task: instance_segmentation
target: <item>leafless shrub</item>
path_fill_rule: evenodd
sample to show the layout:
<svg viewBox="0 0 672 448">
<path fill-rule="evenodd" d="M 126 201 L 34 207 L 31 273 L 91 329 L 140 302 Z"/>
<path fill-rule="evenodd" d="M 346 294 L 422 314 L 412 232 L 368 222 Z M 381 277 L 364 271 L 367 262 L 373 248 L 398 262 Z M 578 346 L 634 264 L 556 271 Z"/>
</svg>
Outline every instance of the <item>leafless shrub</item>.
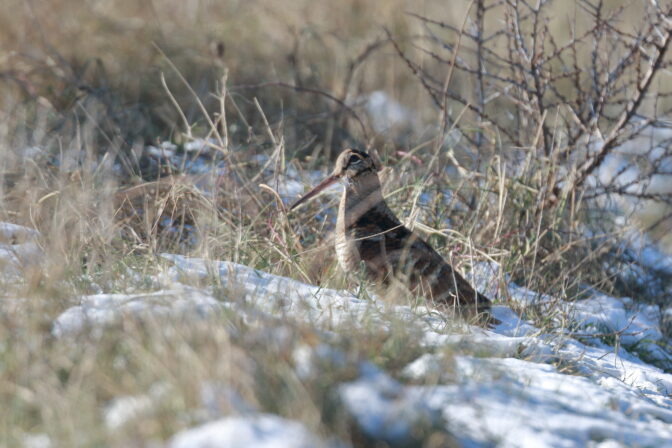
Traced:
<svg viewBox="0 0 672 448">
<path fill-rule="evenodd" d="M 444 129 L 457 129 L 463 138 L 458 148 L 448 148 L 448 154 L 460 149 L 474 155 L 466 168 L 482 190 L 470 190 L 473 199 L 487 189 L 496 194 L 496 186 L 474 173 L 492 173 L 492 177 L 504 176 L 509 192 L 507 200 L 511 206 L 505 227 L 519 233 L 521 245 L 536 239 L 524 271 L 547 276 L 554 262 L 565 258 L 569 247 L 583 246 L 591 248 L 590 258 L 606 251 L 603 240 L 587 235 L 577 223 L 577 215 L 599 217 L 596 224 L 599 228 L 607 211 L 635 217 L 652 229 L 670 228 L 672 204 L 672 150 L 669 126 L 665 119 L 672 111 L 668 53 L 672 31 L 671 8 L 654 2 L 612 6 L 601 0 L 580 0 L 570 5 L 550 0 L 473 0 L 463 23 L 444 22 L 433 17 L 411 13 L 424 27 L 424 36 L 411 38 L 391 37 L 396 52 L 418 79 L 444 119 Z M 412 57 L 409 48 L 421 51 L 432 63 Z M 444 145 L 445 133 L 437 137 L 438 146 Z M 530 192 L 529 200 L 517 192 Z M 499 241 L 502 235 L 493 234 L 491 238 Z"/>
</svg>

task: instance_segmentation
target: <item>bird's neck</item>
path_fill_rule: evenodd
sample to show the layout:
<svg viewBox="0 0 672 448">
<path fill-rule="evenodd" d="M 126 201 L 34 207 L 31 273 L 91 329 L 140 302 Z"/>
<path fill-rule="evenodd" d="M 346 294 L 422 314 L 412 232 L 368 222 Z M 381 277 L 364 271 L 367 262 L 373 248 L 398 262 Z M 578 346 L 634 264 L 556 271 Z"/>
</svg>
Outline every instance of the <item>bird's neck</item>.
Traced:
<svg viewBox="0 0 672 448">
<path fill-rule="evenodd" d="M 339 220 L 345 228 L 352 226 L 359 218 L 373 208 L 382 207 L 387 207 L 383 199 L 381 185 L 378 176 L 374 173 L 363 174 L 350 180 L 346 185 L 341 200 L 339 211 Z"/>
</svg>

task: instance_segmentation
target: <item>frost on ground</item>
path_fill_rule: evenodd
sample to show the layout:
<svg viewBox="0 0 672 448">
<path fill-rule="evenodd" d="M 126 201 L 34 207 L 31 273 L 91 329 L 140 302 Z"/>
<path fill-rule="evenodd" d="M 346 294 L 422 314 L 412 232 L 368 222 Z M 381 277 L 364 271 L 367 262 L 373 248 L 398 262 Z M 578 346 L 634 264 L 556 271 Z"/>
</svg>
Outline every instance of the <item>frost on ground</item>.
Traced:
<svg viewBox="0 0 672 448">
<path fill-rule="evenodd" d="M 155 318 L 166 314 L 188 319 L 225 309 L 262 328 L 265 322 L 276 320 L 308 322 L 324 329 L 324 340 L 313 346 L 299 346 L 294 351 L 296 373 L 301 379 L 319 374 L 321 359 L 336 363 L 343 357 L 331 344 L 341 324 L 363 323 L 389 330 L 392 318 L 421 329 L 424 354 L 411 361 L 396 378 L 365 360 L 359 361 L 359 377 L 333 386 L 344 406 L 365 436 L 395 445 L 408 444 L 421 428 L 442 428 L 455 444 L 471 446 L 672 446 L 672 376 L 637 356 L 644 351 L 656 359 L 670 360 L 670 354 L 654 342 L 663 338 L 658 326 L 659 310 L 649 307 L 634 307 L 626 300 L 595 294 L 592 298 L 567 306 L 581 333 L 581 341 L 570 333 L 546 334 L 520 318 L 507 306 L 494 306 L 495 316 L 503 322 L 494 329 L 448 326 L 442 317 L 422 309 L 364 300 L 346 292 L 319 288 L 229 262 L 216 262 L 166 254 L 162 257 L 170 263 L 162 281 L 166 289 L 149 294 L 101 294 L 83 298 L 54 321 L 53 334 L 61 339 L 90 327 L 102 327 L 124 317 Z M 233 434 L 247 446 L 316 446 L 323 442 L 300 424 L 249 410 L 238 416 L 227 416 L 173 436 L 171 447 L 209 447 L 229 443 Z M 123 426 L 123 420 L 148 407 L 156 392 L 126 399 L 127 408 L 118 403 L 107 416 L 110 429 Z M 550 299 L 509 282 L 508 289 L 514 301 L 525 303 Z M 487 265 L 475 270 L 478 286 L 486 292 L 497 266 Z M 215 284 L 207 279 L 215 279 L 226 292 L 224 299 L 216 300 L 210 287 L 186 286 L 196 284 Z M 620 343 L 603 336 L 613 331 L 621 332 Z M 646 343 L 658 348 L 646 352 Z"/>
</svg>

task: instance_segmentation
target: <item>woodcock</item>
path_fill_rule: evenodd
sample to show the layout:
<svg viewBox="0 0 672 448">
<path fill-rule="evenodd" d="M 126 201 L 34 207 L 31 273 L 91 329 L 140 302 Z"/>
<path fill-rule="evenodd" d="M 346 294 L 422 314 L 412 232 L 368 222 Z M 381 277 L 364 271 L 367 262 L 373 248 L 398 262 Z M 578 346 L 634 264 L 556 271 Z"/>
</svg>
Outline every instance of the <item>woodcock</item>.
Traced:
<svg viewBox="0 0 672 448">
<path fill-rule="evenodd" d="M 428 244 L 416 233 L 405 227 L 392 212 L 383 198 L 378 172 L 381 168 L 379 162 L 364 152 L 347 148 L 337 157 L 335 169 L 330 176 L 297 201 L 291 209 L 313 197 L 330 185 L 340 180 L 344 181 L 345 186 L 339 207 L 336 228 L 336 250 L 339 263 L 346 272 L 356 272 L 363 261 L 366 276 L 384 295 L 394 288 L 401 287 L 426 298 L 434 305 L 449 309 L 466 318 L 478 317 L 480 321 L 493 322 L 489 312 L 491 301 L 479 293 Z"/>
</svg>

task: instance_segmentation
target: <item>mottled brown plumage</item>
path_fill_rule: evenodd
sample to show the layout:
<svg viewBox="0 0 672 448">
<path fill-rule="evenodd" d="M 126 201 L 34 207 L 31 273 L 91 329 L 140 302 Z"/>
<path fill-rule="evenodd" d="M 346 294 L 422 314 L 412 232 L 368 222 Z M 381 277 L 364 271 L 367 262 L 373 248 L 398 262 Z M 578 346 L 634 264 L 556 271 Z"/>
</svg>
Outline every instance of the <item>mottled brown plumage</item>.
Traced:
<svg viewBox="0 0 672 448">
<path fill-rule="evenodd" d="M 360 262 L 364 262 L 367 277 L 382 293 L 388 293 L 391 289 L 400 287 L 425 296 L 433 305 L 451 309 L 465 317 L 483 317 L 489 319 L 490 300 L 478 292 L 416 233 L 403 226 L 387 205 L 383 197 L 378 172 L 380 168 L 379 163 L 366 153 L 348 148 L 339 155 L 333 173 L 326 179 L 294 204 L 292 209 L 312 197 L 336 181 L 343 180 L 345 185 L 339 208 L 336 229 L 336 249 L 339 263 L 346 272 L 353 272 L 359 269 Z"/>
</svg>

